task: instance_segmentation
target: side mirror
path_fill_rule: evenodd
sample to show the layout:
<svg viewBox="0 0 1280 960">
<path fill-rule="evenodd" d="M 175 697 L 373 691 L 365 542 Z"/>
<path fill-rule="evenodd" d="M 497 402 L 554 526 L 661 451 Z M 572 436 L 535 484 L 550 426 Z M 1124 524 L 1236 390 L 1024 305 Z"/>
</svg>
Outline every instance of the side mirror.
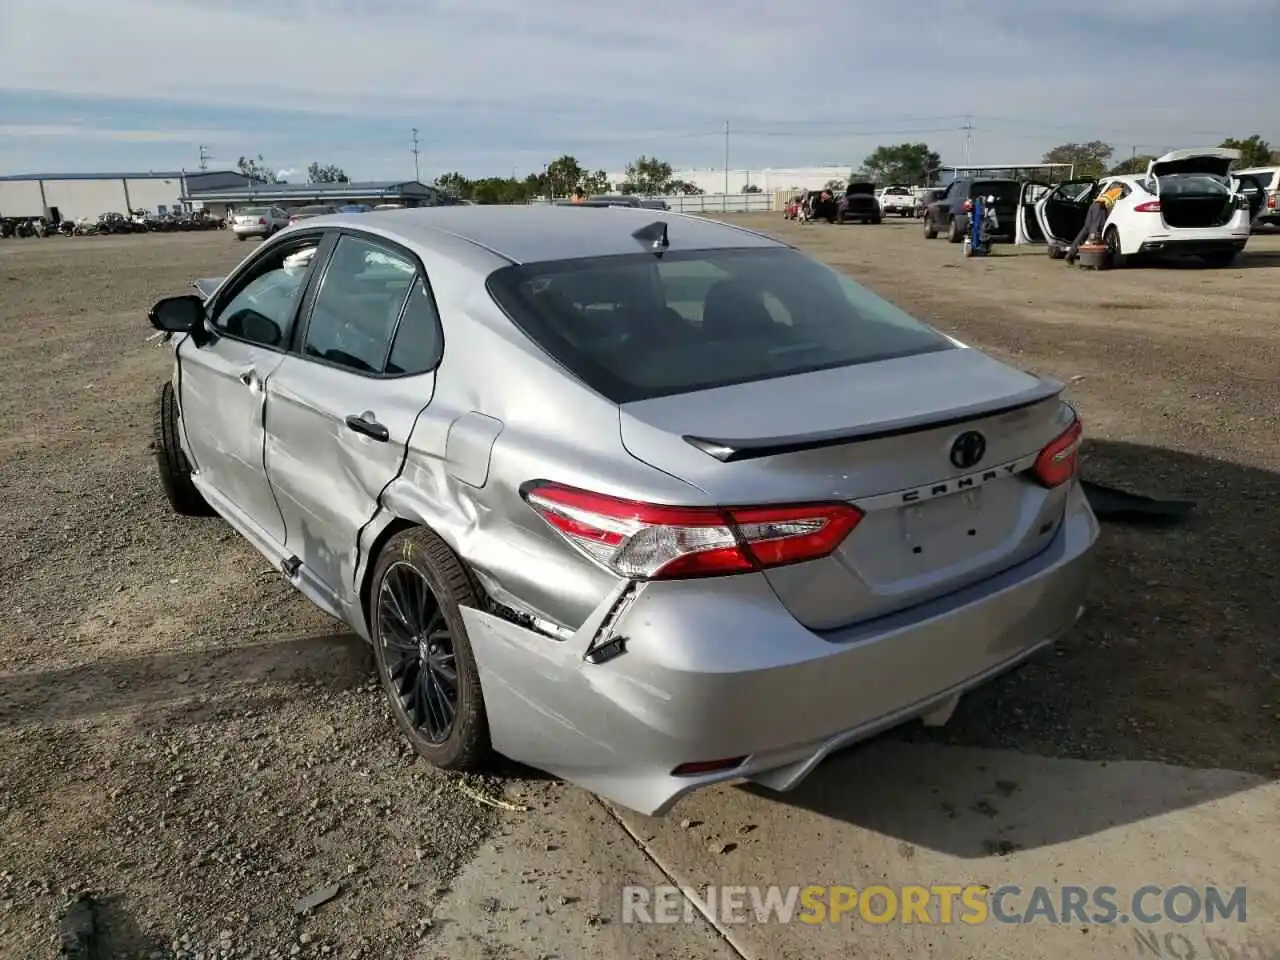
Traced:
<svg viewBox="0 0 1280 960">
<path fill-rule="evenodd" d="M 148 319 L 155 329 L 172 333 L 188 333 L 198 329 L 202 326 L 205 314 L 204 300 L 199 295 L 181 295 L 162 299 L 155 303 L 149 312 Z"/>
</svg>

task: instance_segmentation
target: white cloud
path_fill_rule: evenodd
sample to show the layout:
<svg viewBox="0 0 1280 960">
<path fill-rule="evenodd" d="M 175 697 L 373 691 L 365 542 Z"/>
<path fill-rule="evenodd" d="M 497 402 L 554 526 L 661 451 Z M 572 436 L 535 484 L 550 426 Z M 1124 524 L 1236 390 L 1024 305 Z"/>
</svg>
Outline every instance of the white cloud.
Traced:
<svg viewBox="0 0 1280 960">
<path fill-rule="evenodd" d="M 126 143 L 195 143 L 217 137 L 236 137 L 242 135 L 236 131 L 213 129 L 171 130 L 163 129 L 119 129 L 77 124 L 0 124 L 0 137 L 31 138 L 61 138 L 90 141 L 104 141 Z"/>
<path fill-rule="evenodd" d="M 915 0 L 901 21 L 912 40 L 903 48 L 860 43 L 857 32 L 885 22 L 885 5 L 864 0 L 810 0 L 802 9 L 776 0 L 652 0 L 641 6 L 619 0 L 300 0 L 284 5 L 238 0 L 1 0 L 0 94 L 21 91 L 166 102 L 168 115 L 190 103 L 192 116 L 160 121 L 152 142 L 211 142 L 227 154 L 265 150 L 277 164 L 294 167 L 318 155 L 356 166 L 362 157 L 385 156 L 400 169 L 408 159 L 407 126 L 422 128 L 424 169 L 475 161 L 502 170 L 558 141 L 609 164 L 638 151 L 712 159 L 718 154 L 716 127 L 727 116 L 735 130 L 734 152 L 778 163 L 854 159 L 881 142 L 923 139 L 952 158 L 965 148 L 962 116 L 975 114 L 974 161 L 1037 156 L 1053 142 L 1100 138 L 1125 146 L 1150 140 L 1175 145 L 1255 132 L 1280 140 L 1264 123 L 1280 114 L 1280 99 L 1266 38 L 1280 35 L 1278 0 L 1077 0 L 1068 6 L 1013 0 Z M 198 123 L 204 107 L 330 114 L 284 128 L 251 118 L 211 121 L 250 132 L 168 129 Z M 79 134 L 101 140 L 147 140 L 138 118 L 119 123 L 134 129 L 109 132 L 99 117 Z M 344 118 L 384 123 L 388 132 L 381 142 L 347 139 Z M 63 118 L 30 119 L 10 135 L 38 142 Z M 788 134 L 786 121 L 805 121 Z"/>
</svg>

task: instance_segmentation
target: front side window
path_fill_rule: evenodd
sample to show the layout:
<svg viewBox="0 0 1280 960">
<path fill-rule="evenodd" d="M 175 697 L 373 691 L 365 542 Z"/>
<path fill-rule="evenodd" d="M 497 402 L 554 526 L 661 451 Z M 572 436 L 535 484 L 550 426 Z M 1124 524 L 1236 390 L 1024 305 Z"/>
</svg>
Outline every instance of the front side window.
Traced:
<svg viewBox="0 0 1280 960">
<path fill-rule="evenodd" d="M 305 287 L 319 242 L 319 238 L 310 238 L 299 243 L 276 246 L 255 264 L 247 281 L 240 285 L 229 301 L 218 306 L 213 323 L 215 327 L 229 336 L 272 348 L 282 348 L 288 344 L 292 331 L 300 294 Z"/>
<path fill-rule="evenodd" d="M 646 254 L 512 266 L 494 272 L 487 283 L 490 293 L 520 328 L 560 364 L 597 392 L 621 403 L 955 348 L 951 341 L 838 272 L 794 250 L 773 248 L 702 251 L 667 255 L 660 260 Z"/>
<path fill-rule="evenodd" d="M 417 274 L 417 267 L 404 256 L 354 236 L 343 235 L 337 243 L 316 295 L 307 326 L 302 349 L 303 355 L 339 365 L 361 373 L 380 374 L 400 315 Z"/>
</svg>

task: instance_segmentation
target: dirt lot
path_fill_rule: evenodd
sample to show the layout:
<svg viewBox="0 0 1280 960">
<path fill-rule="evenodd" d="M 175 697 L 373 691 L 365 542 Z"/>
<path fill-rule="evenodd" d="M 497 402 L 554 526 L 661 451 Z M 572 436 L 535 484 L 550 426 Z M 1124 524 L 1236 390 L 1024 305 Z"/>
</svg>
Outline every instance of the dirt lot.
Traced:
<svg viewBox="0 0 1280 960">
<path fill-rule="evenodd" d="M 365 646 L 312 608 L 220 521 L 177 520 L 165 511 L 149 454 L 151 406 L 170 355 L 146 345 L 145 306 L 199 277 L 221 274 L 252 248 L 217 234 L 5 241 L 0 246 L 0 560 L 6 591 L 0 635 L 0 957 L 53 957 L 54 918 L 71 892 L 87 888 L 104 895 L 113 956 L 365 956 L 452 955 L 460 932 L 429 922 L 462 867 L 500 825 L 503 812 L 478 799 L 516 791 L 526 805 L 549 808 L 567 797 L 563 788 L 532 779 L 462 779 L 436 774 L 402 750 L 377 692 Z M 945 730 L 904 729 L 890 737 L 1094 760 L 1137 759 L 1280 776 L 1280 601 L 1274 509 L 1280 487 L 1280 237 L 1256 237 L 1237 267 L 1225 270 L 1167 268 L 1091 274 L 1007 247 L 988 260 L 963 261 L 957 246 L 923 239 L 915 223 L 798 227 L 773 216 L 735 219 L 798 243 L 957 337 L 1029 369 L 1068 381 L 1089 433 L 1087 474 L 1138 491 L 1199 500 L 1195 521 L 1169 531 L 1107 529 L 1092 609 L 1078 631 L 1051 654 L 966 700 Z M 295 916 L 294 901 L 333 883 L 343 888 L 334 902 L 312 916 Z"/>
</svg>

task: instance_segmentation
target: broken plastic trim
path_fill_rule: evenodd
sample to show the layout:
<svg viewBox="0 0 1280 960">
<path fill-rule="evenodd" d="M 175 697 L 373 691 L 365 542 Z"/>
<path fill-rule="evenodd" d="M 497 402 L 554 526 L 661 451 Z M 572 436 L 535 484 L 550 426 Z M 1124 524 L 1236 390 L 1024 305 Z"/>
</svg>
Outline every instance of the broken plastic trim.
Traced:
<svg viewBox="0 0 1280 960">
<path fill-rule="evenodd" d="M 487 602 L 489 610 L 493 615 L 516 625 L 558 641 L 564 641 L 573 637 L 573 631 L 531 613 L 519 610 L 489 598 Z"/>
<path fill-rule="evenodd" d="M 1081 487 L 1096 517 L 1103 522 L 1170 524 L 1181 522 L 1194 510 L 1197 502 L 1182 500 L 1163 500 L 1132 493 L 1082 479 Z"/>
<path fill-rule="evenodd" d="M 604 619 L 584 654 L 584 660 L 593 664 L 600 664 L 625 653 L 627 638 L 614 635 L 613 628 L 634 602 L 638 594 L 638 584 L 632 581 L 622 592 Z"/>
</svg>

